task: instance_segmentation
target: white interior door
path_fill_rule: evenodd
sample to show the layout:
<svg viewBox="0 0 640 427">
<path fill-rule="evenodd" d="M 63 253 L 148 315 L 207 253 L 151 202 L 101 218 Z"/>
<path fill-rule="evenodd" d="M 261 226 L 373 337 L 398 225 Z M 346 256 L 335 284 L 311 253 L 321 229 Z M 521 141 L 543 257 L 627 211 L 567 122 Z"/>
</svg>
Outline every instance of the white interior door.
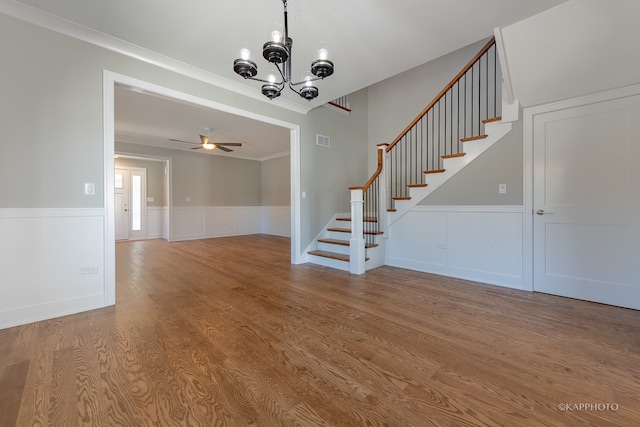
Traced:
<svg viewBox="0 0 640 427">
<path fill-rule="evenodd" d="M 114 181 L 115 193 L 114 201 L 115 207 L 115 240 L 130 240 L 129 211 L 129 170 L 116 168 L 115 171 Z"/>
<path fill-rule="evenodd" d="M 534 186 L 533 245 L 534 266 L 533 271 L 534 290 L 569 297 L 640 309 L 640 139 L 640 95 L 536 115 L 533 125 Z"/>
</svg>

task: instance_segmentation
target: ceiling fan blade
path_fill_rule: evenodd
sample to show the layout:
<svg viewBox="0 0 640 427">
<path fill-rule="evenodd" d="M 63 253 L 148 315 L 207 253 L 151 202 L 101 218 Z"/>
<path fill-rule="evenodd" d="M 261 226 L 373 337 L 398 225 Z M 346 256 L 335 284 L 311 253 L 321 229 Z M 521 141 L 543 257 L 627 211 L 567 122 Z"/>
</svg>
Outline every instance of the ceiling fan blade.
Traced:
<svg viewBox="0 0 640 427">
<path fill-rule="evenodd" d="M 218 146 L 235 146 L 239 147 L 243 145 L 240 143 L 220 143 L 216 142 L 215 145 Z"/>
<path fill-rule="evenodd" d="M 194 150 L 203 148 L 201 147 L 203 146 L 200 146 L 191 148 L 190 149 Z"/>
<path fill-rule="evenodd" d="M 169 139 L 169 141 L 178 142 L 188 143 L 190 144 L 199 145 L 198 143 L 194 143 L 189 141 L 180 140 L 176 139 Z"/>
<path fill-rule="evenodd" d="M 231 152 L 234 151 L 230 149 L 220 145 L 221 144 L 215 144 L 217 149 L 221 150 L 225 152 Z"/>
</svg>

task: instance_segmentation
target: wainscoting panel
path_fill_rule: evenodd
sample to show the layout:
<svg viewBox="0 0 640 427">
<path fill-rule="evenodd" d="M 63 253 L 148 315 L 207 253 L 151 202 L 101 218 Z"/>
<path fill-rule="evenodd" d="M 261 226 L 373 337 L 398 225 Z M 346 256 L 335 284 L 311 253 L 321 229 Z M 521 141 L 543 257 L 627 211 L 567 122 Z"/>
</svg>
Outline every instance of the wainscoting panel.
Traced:
<svg viewBox="0 0 640 427">
<path fill-rule="evenodd" d="M 0 328 L 7 327 L 79 312 L 105 306 L 104 225 L 104 209 L 0 209 L 0 306 Z"/>
<path fill-rule="evenodd" d="M 523 208 L 518 206 L 418 206 L 410 211 L 390 227 L 386 256 L 386 264 L 399 267 L 508 287 L 522 289 L 524 285 L 523 278 Z"/>
<path fill-rule="evenodd" d="M 290 236 L 290 207 L 246 206 L 211 206 L 207 207 L 173 207 L 173 241 L 251 234 L 270 234 L 286 236 Z"/>
<path fill-rule="evenodd" d="M 262 233 L 286 237 L 291 237 L 291 210 L 290 206 L 262 206 Z"/>
<path fill-rule="evenodd" d="M 151 239 L 160 238 L 168 239 L 168 232 L 167 228 L 168 224 L 168 208 L 159 206 L 151 206 L 147 208 L 147 238 Z"/>
</svg>

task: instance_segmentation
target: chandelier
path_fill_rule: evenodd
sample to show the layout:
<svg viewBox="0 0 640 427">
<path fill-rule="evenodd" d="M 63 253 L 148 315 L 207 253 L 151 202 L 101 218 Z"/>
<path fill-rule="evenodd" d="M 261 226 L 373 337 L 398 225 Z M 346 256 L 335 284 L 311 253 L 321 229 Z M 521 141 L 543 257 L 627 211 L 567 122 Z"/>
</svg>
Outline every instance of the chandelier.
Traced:
<svg viewBox="0 0 640 427">
<path fill-rule="evenodd" d="M 310 101 L 318 96 L 318 88 L 314 85 L 315 81 L 323 79 L 332 75 L 334 71 L 333 63 L 329 58 L 329 50 L 323 46 L 319 46 L 316 52 L 316 58 L 311 64 L 311 69 L 302 76 L 302 80 L 298 82 L 292 82 L 292 71 L 291 63 L 293 39 L 288 35 L 287 0 L 282 0 L 284 8 L 284 32 L 279 29 L 272 31 L 270 40 L 263 45 L 262 53 L 265 60 L 274 65 L 277 70 L 270 70 L 263 79 L 257 77 L 257 65 L 252 59 L 251 50 L 244 45 L 240 50 L 240 57 L 234 61 L 234 71 L 243 78 L 263 82 L 261 89 L 263 95 L 270 99 L 274 99 L 280 95 L 284 87 L 288 85 L 291 90 L 297 93 L 303 98 Z"/>
</svg>

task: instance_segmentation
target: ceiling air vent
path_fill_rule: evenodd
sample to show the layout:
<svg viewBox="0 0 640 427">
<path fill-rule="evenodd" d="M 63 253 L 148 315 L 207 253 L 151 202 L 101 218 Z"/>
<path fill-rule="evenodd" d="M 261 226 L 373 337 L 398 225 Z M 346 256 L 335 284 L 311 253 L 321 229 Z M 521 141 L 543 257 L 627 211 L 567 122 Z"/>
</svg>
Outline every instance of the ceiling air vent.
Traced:
<svg viewBox="0 0 640 427">
<path fill-rule="evenodd" d="M 322 146 L 326 147 L 330 147 L 330 138 L 327 136 L 316 134 L 316 144 Z"/>
</svg>

